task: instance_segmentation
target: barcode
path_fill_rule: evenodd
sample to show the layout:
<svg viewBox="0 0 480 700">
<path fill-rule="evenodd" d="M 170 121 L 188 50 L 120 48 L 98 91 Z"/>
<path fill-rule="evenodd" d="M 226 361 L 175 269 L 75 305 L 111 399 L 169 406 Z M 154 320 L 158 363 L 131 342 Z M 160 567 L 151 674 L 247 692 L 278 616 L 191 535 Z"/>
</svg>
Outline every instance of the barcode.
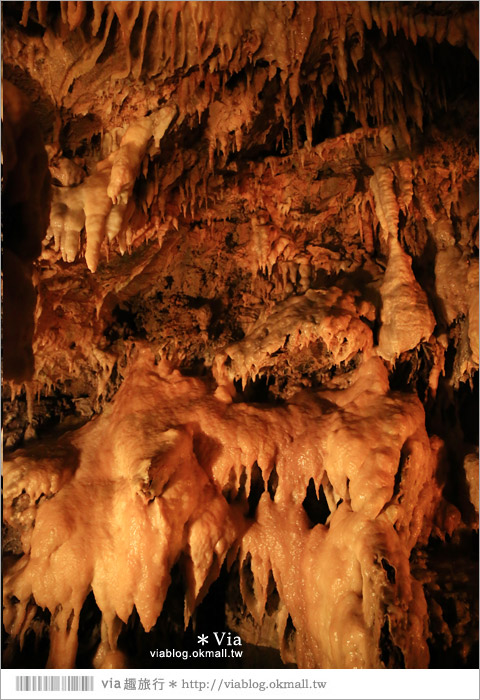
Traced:
<svg viewBox="0 0 480 700">
<path fill-rule="evenodd" d="M 94 676 L 16 676 L 16 691 L 94 691 Z"/>
</svg>

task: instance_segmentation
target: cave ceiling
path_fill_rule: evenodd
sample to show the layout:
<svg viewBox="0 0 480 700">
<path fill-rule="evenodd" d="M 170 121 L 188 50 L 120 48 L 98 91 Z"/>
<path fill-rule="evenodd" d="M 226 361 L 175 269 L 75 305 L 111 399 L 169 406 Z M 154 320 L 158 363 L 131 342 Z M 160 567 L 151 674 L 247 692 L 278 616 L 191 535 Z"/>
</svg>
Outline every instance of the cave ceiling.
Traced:
<svg viewBox="0 0 480 700">
<path fill-rule="evenodd" d="M 161 635 L 176 584 L 184 593 L 180 623 L 186 628 L 220 580 L 225 589 L 225 624 L 252 644 L 279 649 L 284 662 L 308 668 L 467 666 L 475 654 L 478 507 L 478 4 L 473 2 L 274 2 L 3 2 L 3 383 L 5 608 L 6 662 L 14 665 L 33 638 L 44 640 L 44 665 L 121 667 L 129 656 L 125 632 L 128 621 L 146 633 Z M 79 622 L 88 604 L 102 619 L 88 634 Z"/>
</svg>

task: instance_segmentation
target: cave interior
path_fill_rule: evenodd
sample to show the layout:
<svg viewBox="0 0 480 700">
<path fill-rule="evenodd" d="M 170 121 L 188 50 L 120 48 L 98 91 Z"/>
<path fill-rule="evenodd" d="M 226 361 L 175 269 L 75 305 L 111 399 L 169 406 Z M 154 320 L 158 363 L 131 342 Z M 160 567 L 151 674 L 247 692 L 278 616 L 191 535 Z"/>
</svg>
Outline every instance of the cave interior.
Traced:
<svg viewBox="0 0 480 700">
<path fill-rule="evenodd" d="M 478 666 L 478 2 L 282 2 L 2 2 L 3 69 L 2 184 L 3 665 L 12 668 L 139 668 L 160 665 L 149 651 L 166 647 L 193 650 L 199 633 L 225 632 L 242 638 L 243 659 L 214 659 L 211 665 L 253 668 L 469 668 Z"/>
</svg>

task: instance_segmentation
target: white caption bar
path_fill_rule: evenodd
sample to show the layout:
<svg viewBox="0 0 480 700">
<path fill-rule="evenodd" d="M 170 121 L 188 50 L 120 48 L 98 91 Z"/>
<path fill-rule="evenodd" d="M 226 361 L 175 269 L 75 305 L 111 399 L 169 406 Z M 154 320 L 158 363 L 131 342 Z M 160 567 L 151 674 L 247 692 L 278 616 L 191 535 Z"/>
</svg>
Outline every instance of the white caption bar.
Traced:
<svg viewBox="0 0 480 700">
<path fill-rule="evenodd" d="M 31 699 L 92 698 L 133 698 L 164 698 L 170 700 L 204 700 L 211 698 L 230 700 L 299 698 L 326 699 L 402 699 L 411 697 L 428 700 L 478 699 L 479 670 L 471 670 L 309 670 L 256 669 L 248 670 L 193 670 L 160 668 L 156 670 L 86 670 L 82 671 L 42 670 L 2 670 L 2 700 Z M 72 681 L 77 676 L 78 682 Z"/>
</svg>

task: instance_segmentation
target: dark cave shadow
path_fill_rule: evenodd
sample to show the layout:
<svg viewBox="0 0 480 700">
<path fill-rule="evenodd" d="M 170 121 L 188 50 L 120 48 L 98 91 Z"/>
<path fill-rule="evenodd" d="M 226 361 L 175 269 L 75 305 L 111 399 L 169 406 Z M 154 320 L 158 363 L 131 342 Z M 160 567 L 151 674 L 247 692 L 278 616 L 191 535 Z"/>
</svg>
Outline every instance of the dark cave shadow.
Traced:
<svg viewBox="0 0 480 700">
<path fill-rule="evenodd" d="M 224 562 L 219 576 L 211 585 L 207 594 L 196 610 L 185 630 L 184 627 L 184 609 L 185 579 L 182 573 L 182 561 L 173 567 L 171 574 L 172 579 L 162 611 L 154 627 L 147 634 L 143 629 L 135 608 L 119 639 L 119 648 L 129 657 L 131 668 L 279 668 L 285 667 L 277 650 L 265 647 L 258 647 L 244 642 L 240 645 L 233 645 L 234 638 L 238 635 L 227 627 L 225 609 L 230 573 Z M 200 650 L 214 652 L 224 649 L 228 656 L 218 657 L 194 656 Z M 198 635 L 208 635 L 208 643 L 202 646 L 198 643 Z M 242 651 L 241 657 L 233 657 L 228 653 L 233 649 Z M 223 641 L 220 645 L 216 641 L 214 633 Z"/>
</svg>

